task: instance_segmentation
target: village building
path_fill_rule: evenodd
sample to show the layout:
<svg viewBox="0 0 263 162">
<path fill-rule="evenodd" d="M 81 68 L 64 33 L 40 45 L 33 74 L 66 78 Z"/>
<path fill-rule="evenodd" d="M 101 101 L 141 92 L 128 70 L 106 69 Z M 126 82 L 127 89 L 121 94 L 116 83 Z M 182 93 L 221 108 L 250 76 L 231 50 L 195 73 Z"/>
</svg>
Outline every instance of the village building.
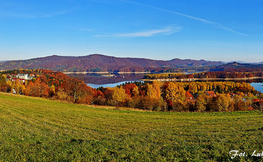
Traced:
<svg viewBox="0 0 263 162">
<path fill-rule="evenodd" d="M 17 73 L 16 78 L 27 80 L 32 80 L 33 78 L 33 76 L 29 76 L 28 74 L 18 74 Z"/>
<path fill-rule="evenodd" d="M 253 102 L 259 102 L 263 101 L 262 99 L 253 99 Z"/>
<path fill-rule="evenodd" d="M 217 97 L 217 95 L 213 92 L 215 91 L 206 91 L 206 93 L 205 91 L 206 95 L 213 97 Z"/>
<path fill-rule="evenodd" d="M 232 98 L 237 94 L 234 93 L 230 93 L 231 98 Z"/>
<path fill-rule="evenodd" d="M 25 79 L 16 78 L 12 78 L 12 81 L 17 81 L 18 80 L 23 82 L 24 83 L 25 83 Z"/>
<path fill-rule="evenodd" d="M 195 101 L 195 98 L 188 90 L 185 94 L 186 98 L 191 101 Z"/>
</svg>

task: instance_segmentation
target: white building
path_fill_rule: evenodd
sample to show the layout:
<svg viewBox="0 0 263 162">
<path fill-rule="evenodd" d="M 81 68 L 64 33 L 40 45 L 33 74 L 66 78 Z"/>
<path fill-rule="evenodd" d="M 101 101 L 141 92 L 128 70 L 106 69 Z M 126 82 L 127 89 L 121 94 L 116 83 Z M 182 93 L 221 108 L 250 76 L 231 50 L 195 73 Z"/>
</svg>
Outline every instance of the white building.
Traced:
<svg viewBox="0 0 263 162">
<path fill-rule="evenodd" d="M 29 74 L 17 74 L 16 78 L 28 80 L 32 80 L 33 78 L 34 77 L 27 75 Z"/>
</svg>

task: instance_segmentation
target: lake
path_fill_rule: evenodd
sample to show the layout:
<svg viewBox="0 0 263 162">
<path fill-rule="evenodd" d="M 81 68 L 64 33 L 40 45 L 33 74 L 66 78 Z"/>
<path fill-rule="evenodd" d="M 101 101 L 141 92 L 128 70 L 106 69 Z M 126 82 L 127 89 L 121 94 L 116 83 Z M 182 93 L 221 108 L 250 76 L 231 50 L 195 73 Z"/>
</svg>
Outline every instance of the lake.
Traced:
<svg viewBox="0 0 263 162">
<path fill-rule="evenodd" d="M 255 89 L 256 90 L 261 92 L 262 94 L 263 92 L 263 83 L 251 83 L 251 84 Z"/>
<path fill-rule="evenodd" d="M 137 74 L 133 73 L 125 74 L 114 74 L 114 76 L 112 77 L 107 77 L 102 74 L 88 73 L 90 74 L 66 74 L 70 77 L 76 78 L 77 79 L 82 80 L 88 85 L 94 88 L 103 87 L 115 87 L 126 82 L 140 81 L 141 78 L 142 80 L 145 74 L 143 73 Z M 248 80 L 245 82 L 249 82 L 256 90 L 262 92 L 263 94 L 263 80 L 261 79 L 259 80 Z"/>
<path fill-rule="evenodd" d="M 102 76 L 106 74 L 100 74 L 90 73 L 88 74 L 66 74 L 70 77 L 76 78 L 77 79 L 82 80 L 88 85 L 94 88 L 103 87 L 115 87 L 126 82 L 139 81 L 143 78 L 145 74 L 143 73 L 137 74 L 133 73 L 125 74 L 115 74 L 113 75 L 115 76 L 111 77 Z"/>
</svg>

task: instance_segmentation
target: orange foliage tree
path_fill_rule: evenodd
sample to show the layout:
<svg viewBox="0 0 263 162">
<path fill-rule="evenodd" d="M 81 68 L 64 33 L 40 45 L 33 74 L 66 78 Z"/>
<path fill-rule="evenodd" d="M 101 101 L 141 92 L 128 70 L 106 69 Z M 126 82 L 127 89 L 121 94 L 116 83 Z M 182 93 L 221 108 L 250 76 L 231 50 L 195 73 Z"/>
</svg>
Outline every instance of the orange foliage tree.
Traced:
<svg viewBox="0 0 263 162">
<path fill-rule="evenodd" d="M 36 83 L 30 82 L 28 85 L 25 90 L 25 95 L 29 96 L 40 97 L 48 97 L 49 95 L 49 88 L 45 83 L 41 83 L 40 79 L 38 77 L 35 82 Z"/>
</svg>

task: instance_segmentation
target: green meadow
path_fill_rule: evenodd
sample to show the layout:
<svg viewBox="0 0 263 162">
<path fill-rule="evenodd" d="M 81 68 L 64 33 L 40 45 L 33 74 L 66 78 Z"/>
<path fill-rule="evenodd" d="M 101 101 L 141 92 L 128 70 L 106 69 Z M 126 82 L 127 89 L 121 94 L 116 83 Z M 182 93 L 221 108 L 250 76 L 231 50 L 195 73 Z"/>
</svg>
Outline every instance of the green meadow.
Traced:
<svg viewBox="0 0 263 162">
<path fill-rule="evenodd" d="M 87 105 L 81 105 L 66 103 L 39 98 L 11 95 L 0 93 L 0 161 L 263 161 L 263 155 L 258 157 L 250 155 L 256 150 L 260 154 L 263 150 L 263 115 L 260 111 L 241 112 L 197 113 L 154 112 L 109 109 L 97 108 Z M 236 156 L 233 160 L 228 152 L 232 150 L 239 150 L 239 154 L 245 152 L 245 156 Z"/>
</svg>

